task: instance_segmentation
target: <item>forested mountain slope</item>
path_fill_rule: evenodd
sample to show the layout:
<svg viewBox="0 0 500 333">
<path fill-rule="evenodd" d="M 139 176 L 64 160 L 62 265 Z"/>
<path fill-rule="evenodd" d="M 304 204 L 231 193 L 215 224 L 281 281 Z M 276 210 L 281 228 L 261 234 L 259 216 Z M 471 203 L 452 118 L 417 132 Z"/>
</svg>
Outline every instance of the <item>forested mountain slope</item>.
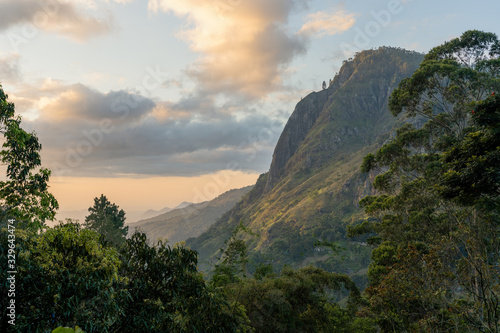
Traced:
<svg viewBox="0 0 500 333">
<path fill-rule="evenodd" d="M 367 266 L 369 259 L 369 252 L 362 240 L 352 241 L 345 238 L 345 227 L 365 217 L 358 205 L 360 198 L 373 192 L 372 183 L 374 174 L 361 174 L 360 167 L 363 157 L 367 154 L 375 151 L 389 138 L 394 127 L 401 119 L 393 117 L 388 110 L 388 100 L 391 93 L 402 79 L 411 75 L 418 67 L 423 58 L 421 54 L 401 49 L 384 47 L 379 49 L 360 52 L 354 58 L 346 61 L 327 89 L 312 93 L 299 102 L 287 123 L 276 146 L 269 172 L 261 175 L 253 189 L 231 210 L 200 236 L 187 241 L 187 245 L 199 252 L 201 262 L 206 265 L 214 262 L 215 254 L 240 221 L 256 235 L 245 234 L 240 236 L 246 239 L 250 252 L 251 263 L 270 262 L 278 266 L 289 264 L 300 266 L 315 261 L 328 259 L 317 265 L 338 271 L 354 272 Z M 325 255 L 324 249 L 314 245 L 318 240 L 339 242 L 345 249 L 346 258 Z"/>
</svg>

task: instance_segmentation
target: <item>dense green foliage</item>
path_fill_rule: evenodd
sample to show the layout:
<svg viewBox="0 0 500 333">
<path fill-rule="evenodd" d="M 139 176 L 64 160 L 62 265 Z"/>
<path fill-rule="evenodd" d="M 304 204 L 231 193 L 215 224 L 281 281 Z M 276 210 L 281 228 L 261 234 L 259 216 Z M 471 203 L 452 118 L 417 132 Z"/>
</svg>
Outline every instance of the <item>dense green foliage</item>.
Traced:
<svg viewBox="0 0 500 333">
<path fill-rule="evenodd" d="M 3 320 L 0 327 L 1 331 L 26 332 L 49 331 L 58 326 L 62 332 L 77 325 L 85 332 L 321 332 L 373 332 L 373 321 L 354 317 L 361 302 L 359 290 L 347 276 L 328 272 L 318 268 L 308 267 L 297 271 L 287 268 L 277 277 L 270 266 L 259 268 L 254 278 L 247 277 L 245 266 L 246 246 L 236 237 L 229 242 L 224 252 L 223 266 L 237 265 L 237 270 L 218 270 L 208 285 L 196 268 L 197 256 L 194 251 L 181 247 L 172 248 L 161 242 L 152 247 L 144 234 L 136 233 L 119 248 L 104 244 L 101 235 L 69 221 L 39 234 L 25 230 L 18 230 L 16 244 L 18 272 L 16 276 L 16 326 L 9 326 Z M 4 228 L 0 233 L 0 266 L 5 267 L 8 234 Z M 3 305 L 7 300 L 7 288 L 3 284 L 0 293 Z M 0 278 L 6 280 L 6 272 L 2 270 Z M 337 303 L 343 299 L 347 302 L 343 307 Z M 219 278 L 226 273 L 230 278 Z"/>
<path fill-rule="evenodd" d="M 410 122 L 399 129 L 395 137 L 375 154 L 366 156 L 362 168 L 364 172 L 377 167 L 382 171 L 375 179 L 374 186 L 383 194 L 365 197 L 361 202 L 368 214 L 375 218 L 351 229 L 351 234 L 375 231 L 370 243 L 378 245 L 373 252 L 369 271 L 370 287 L 366 290 L 371 302 L 366 313 L 375 318 L 384 332 L 500 332 L 500 277 L 499 156 L 500 103 L 497 93 L 500 89 L 500 77 L 499 42 L 495 34 L 469 30 L 461 36 L 432 50 L 412 77 L 403 80 L 391 96 L 390 109 L 395 116 L 403 112 L 410 117 L 416 116 L 425 119 L 423 126 L 419 127 Z"/>
<path fill-rule="evenodd" d="M 117 249 L 103 247 L 99 242 L 99 234 L 89 230 L 82 230 L 77 224 L 69 223 L 46 231 L 40 234 L 18 229 L 16 233 L 17 272 L 16 277 L 16 328 L 19 332 L 42 331 L 60 326 L 71 326 L 80 325 L 86 332 L 96 332 L 96 328 L 106 328 L 116 319 L 118 310 L 117 297 L 122 291 L 114 289 L 121 281 L 117 273 L 120 265 L 119 256 Z M 0 236 L 2 267 L 6 267 L 7 232 L 2 230 Z M 7 300 L 7 291 L 2 285 L 0 296 L 4 305 Z M 2 269 L 1 278 L 5 282 L 7 272 Z M 3 328 L 8 325 L 2 320 Z M 5 309 L 1 308 L 3 318 Z"/>
<path fill-rule="evenodd" d="M 369 320 L 355 317 L 356 312 L 360 299 L 359 291 L 353 282 L 345 275 L 330 273 L 318 268 L 310 266 L 296 270 L 285 268 L 278 276 L 268 273 L 263 276 L 258 274 L 256 278 L 245 278 L 224 287 L 229 300 L 236 304 L 242 304 L 250 320 L 250 325 L 258 332 L 350 332 L 374 332 L 374 324 Z M 349 294 L 346 307 L 340 306 L 337 302 L 344 297 L 347 291 Z"/>
<path fill-rule="evenodd" d="M 2 215 L 10 218 L 14 218 L 34 228 L 41 228 L 47 220 L 53 220 L 58 206 L 57 200 L 48 191 L 48 183 L 50 175 L 50 170 L 41 167 L 40 151 L 42 147 L 34 133 L 28 133 L 20 127 L 21 123 L 21 117 L 15 115 L 14 104 L 7 101 L 8 97 L 0 86 L 0 131 L 4 136 L 5 140 L 0 153 L 0 159 L 7 167 L 6 181 L 0 181 L 0 198 Z"/>
<path fill-rule="evenodd" d="M 135 234 L 119 249 L 102 244 L 100 235 L 93 231 L 81 228 L 78 224 L 67 223 L 39 234 L 24 230 L 17 230 L 16 237 L 17 268 L 16 281 L 16 326 L 10 326 L 2 319 L 0 329 L 21 332 L 43 332 L 59 327 L 73 327 L 77 325 L 86 332 L 235 332 L 247 330 L 245 312 L 232 310 L 222 296 L 211 291 L 196 268 L 197 256 L 194 251 L 181 247 L 171 248 L 162 242 L 153 247 L 147 244 L 145 234 Z M 0 267 L 7 267 L 8 234 L 4 228 L 0 234 Z M 1 304 L 7 304 L 7 286 L 3 283 L 0 288 Z M 0 278 L 6 282 L 7 270 L 1 269 Z M 6 318 L 6 308 L 2 307 L 2 318 Z"/>
<path fill-rule="evenodd" d="M 373 332 L 375 328 L 373 320 L 363 318 L 356 318 L 356 311 L 363 302 L 359 290 L 355 284 L 347 275 L 328 272 L 319 268 L 310 266 L 297 270 L 285 267 L 279 275 L 275 274 L 271 264 L 260 264 L 252 278 L 248 275 L 246 266 L 248 261 L 246 245 L 240 234 L 253 233 L 241 223 L 234 231 L 226 243 L 219 262 L 215 267 L 210 283 L 219 290 L 233 304 L 233 308 L 243 309 L 250 320 L 250 326 L 257 332 Z M 338 305 L 341 301 L 345 302 L 345 306 Z"/>
<path fill-rule="evenodd" d="M 95 231 L 103 236 L 105 240 L 115 244 L 119 244 L 123 242 L 128 232 L 128 226 L 124 226 L 125 220 L 125 213 L 123 209 L 119 210 L 119 207 L 115 204 L 110 202 L 107 197 L 101 194 L 99 198 L 94 198 L 94 205 L 88 209 L 90 214 L 86 217 L 84 226 L 89 229 Z"/>
<path fill-rule="evenodd" d="M 480 203 L 498 205 L 500 181 L 500 174 L 497 169 L 500 164 L 500 152 L 498 148 L 500 144 L 500 97 L 493 93 L 491 97 L 475 104 L 475 109 L 472 114 L 472 121 L 474 126 L 470 126 L 470 132 L 462 140 L 443 155 L 447 170 L 441 182 L 440 194 L 447 199 L 456 199 L 461 205 L 468 206 Z"/>
<path fill-rule="evenodd" d="M 200 273 L 197 272 L 197 255 L 194 251 L 180 247 L 171 248 L 161 241 L 154 247 L 148 246 L 146 235 L 135 233 L 126 243 L 121 252 L 123 266 L 121 270 L 121 275 L 126 276 L 128 281 L 126 287 L 130 294 L 129 298 L 122 308 L 127 315 L 121 317 L 115 328 L 116 332 L 231 332 L 246 331 L 246 318 L 243 312 L 231 309 L 221 295 L 213 292 L 208 288 Z"/>
</svg>

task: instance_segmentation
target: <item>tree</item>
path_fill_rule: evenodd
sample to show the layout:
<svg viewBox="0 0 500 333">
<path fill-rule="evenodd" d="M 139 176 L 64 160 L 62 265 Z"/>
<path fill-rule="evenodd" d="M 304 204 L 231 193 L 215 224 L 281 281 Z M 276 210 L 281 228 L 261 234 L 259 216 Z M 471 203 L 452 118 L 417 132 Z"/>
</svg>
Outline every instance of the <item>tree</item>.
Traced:
<svg viewBox="0 0 500 333">
<path fill-rule="evenodd" d="M 460 248 L 456 248 L 456 252 L 467 254 L 460 257 L 457 273 L 457 278 L 467 297 L 460 305 L 459 309 L 461 314 L 473 327 L 494 332 L 500 332 L 500 250 L 500 109 L 500 98 L 493 92 L 490 97 L 475 104 L 470 131 L 462 141 L 443 154 L 443 176 L 438 184 L 438 190 L 442 198 L 456 203 L 471 213 L 470 221 L 460 221 L 458 234 Z"/>
<path fill-rule="evenodd" d="M 232 232 L 230 238 L 225 241 L 225 249 L 220 249 L 221 255 L 218 264 L 215 265 L 211 282 L 213 286 L 219 287 L 240 281 L 246 275 L 248 259 L 247 246 L 245 242 L 241 237 L 245 235 L 250 236 L 257 236 L 249 228 L 245 227 L 241 220 L 240 223 Z"/>
<path fill-rule="evenodd" d="M 366 172 L 377 167 L 381 172 L 374 181 L 374 186 L 382 194 L 364 198 L 361 202 L 366 212 L 374 218 L 359 226 L 359 232 L 373 231 L 378 235 L 370 240 L 375 246 L 369 271 L 370 286 L 367 290 L 371 305 L 369 310 L 378 322 L 383 332 L 412 331 L 499 332 L 500 306 L 499 264 L 500 260 L 498 229 L 498 178 L 499 172 L 498 153 L 498 102 L 495 93 L 500 90 L 500 42 L 495 34 L 468 30 L 460 37 L 431 50 L 413 76 L 402 81 L 390 98 L 389 108 L 395 117 L 402 113 L 408 118 L 417 118 L 402 126 L 391 141 L 378 150 L 377 154 L 365 156 L 361 170 Z"/>
<path fill-rule="evenodd" d="M 356 319 L 355 314 L 361 302 L 361 296 L 359 290 L 351 279 L 345 275 L 328 272 L 322 269 L 309 266 L 296 271 L 286 266 L 280 275 L 275 274 L 271 264 L 262 264 L 258 266 L 252 279 L 247 272 L 248 257 L 246 243 L 241 237 L 245 236 L 257 236 L 241 222 L 232 232 L 232 236 L 225 242 L 225 249 L 221 249 L 222 254 L 219 263 L 215 265 L 213 274 L 210 284 L 216 291 L 224 295 L 231 305 L 233 312 L 239 313 L 240 311 L 248 317 L 250 326 L 257 332 L 373 332 L 373 323 L 370 319 L 360 318 Z M 347 306 L 342 308 L 337 302 L 341 299 L 346 300 Z"/>
<path fill-rule="evenodd" d="M 239 308 L 230 307 L 224 298 L 222 294 L 215 292 L 208 287 L 201 274 L 197 272 L 197 252 L 183 247 L 170 247 L 164 242 L 160 241 L 154 246 L 149 245 L 145 234 L 136 232 L 128 239 L 120 250 L 122 264 L 119 275 L 126 277 L 127 284 L 122 287 L 128 291 L 130 296 L 121 300 L 121 308 L 124 314 L 116 322 L 113 327 L 114 332 L 248 332 L 247 319 L 245 313 Z"/>
<path fill-rule="evenodd" d="M 20 127 L 21 118 L 15 115 L 14 104 L 7 101 L 8 97 L 0 86 L 0 131 L 4 136 L 5 140 L 0 156 L 1 161 L 7 165 L 7 181 L 0 181 L 0 198 L 2 202 L 2 210 L 6 218 L 13 218 L 23 222 L 36 229 L 42 228 L 46 220 L 53 220 L 58 207 L 58 203 L 54 196 L 48 192 L 48 183 L 51 171 L 45 168 L 40 168 L 41 164 L 40 151 L 42 147 L 35 133 L 28 133 Z"/>
<path fill-rule="evenodd" d="M 247 278 L 225 286 L 225 291 L 234 307 L 238 305 L 243 306 L 250 320 L 250 325 L 258 332 L 374 332 L 373 322 L 369 320 L 360 318 L 356 319 L 355 314 L 361 300 L 359 291 L 353 282 L 345 275 L 327 272 L 319 268 L 310 266 L 296 270 L 287 267 L 278 275 L 268 272 L 265 276 L 260 275 L 255 278 Z M 343 307 L 334 300 L 346 299 L 347 306 Z"/>
<path fill-rule="evenodd" d="M 500 124 L 500 96 L 493 93 L 490 97 L 480 102 L 476 103 L 472 115 L 473 126 L 467 136 L 444 155 L 447 170 L 442 177 L 440 192 L 445 198 L 458 200 L 462 205 L 469 206 L 480 203 L 500 206 L 500 174 L 497 169 L 500 164 Z"/>
<path fill-rule="evenodd" d="M 16 234 L 17 273 L 15 283 L 16 326 L 8 325 L 6 320 L 0 320 L 0 331 L 7 332 L 11 329 L 16 332 L 46 332 L 60 326 L 71 327 L 78 325 L 86 332 L 106 332 L 120 315 L 119 300 L 126 298 L 127 289 L 118 287 L 125 282 L 117 275 L 120 264 L 118 251 L 114 248 L 103 246 L 99 241 L 99 234 L 90 230 L 83 230 L 78 223 L 66 223 L 40 233 L 17 229 Z M 7 278 L 7 268 L 8 233 L 4 228 L 0 233 L 0 277 L 4 282 Z M 0 304 L 7 304 L 8 289 L 3 282 L 0 286 Z M 6 307 L 1 307 L 2 318 L 6 317 Z"/>
<path fill-rule="evenodd" d="M 46 332 L 58 327 L 79 327 L 87 333 L 96 332 L 248 332 L 246 315 L 242 309 L 230 307 L 223 295 L 210 289 L 196 268 L 197 252 L 181 247 L 172 248 L 161 242 L 153 246 L 149 245 L 145 234 L 136 233 L 118 249 L 105 243 L 97 232 L 82 228 L 79 224 L 70 222 L 39 233 L 28 230 L 17 230 L 15 251 L 17 255 L 15 281 L 16 326 L 9 325 L 5 319 L 0 321 L 0 332 Z M 7 266 L 10 234 L 4 227 L 0 232 L 0 279 L 5 282 L 9 276 Z M 0 285 L 0 304 L 7 304 L 13 296 L 6 282 Z M 7 318 L 7 305 L 0 309 L 1 318 Z"/>
<path fill-rule="evenodd" d="M 123 242 L 128 232 L 128 226 L 124 226 L 125 220 L 125 212 L 115 204 L 110 202 L 102 193 L 99 198 L 94 198 L 94 205 L 87 210 L 91 213 L 85 218 L 85 222 L 84 226 L 89 229 L 97 232 L 102 235 L 106 240 L 118 245 Z"/>
</svg>

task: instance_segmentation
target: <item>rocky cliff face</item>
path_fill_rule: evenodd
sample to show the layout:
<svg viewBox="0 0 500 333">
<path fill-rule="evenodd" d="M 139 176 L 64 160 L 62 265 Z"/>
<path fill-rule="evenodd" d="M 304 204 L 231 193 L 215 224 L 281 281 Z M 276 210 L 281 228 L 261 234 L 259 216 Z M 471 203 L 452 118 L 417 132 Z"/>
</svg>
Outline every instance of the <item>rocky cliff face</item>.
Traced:
<svg viewBox="0 0 500 333">
<path fill-rule="evenodd" d="M 282 177 L 288 162 L 303 142 L 312 127 L 321 113 L 329 96 L 332 92 L 331 88 L 322 91 L 311 93 L 298 103 L 294 111 L 288 121 L 279 139 L 274 152 L 265 189 L 267 193 L 278 181 Z"/>
<path fill-rule="evenodd" d="M 354 67 L 352 62 L 346 62 L 327 89 L 317 92 L 312 92 L 299 102 L 289 119 L 279 139 L 274 152 L 265 189 L 266 192 L 270 191 L 272 188 L 285 173 L 287 164 L 290 159 L 296 152 L 314 125 L 328 103 L 330 98 L 342 85 L 348 81 L 354 72 Z"/>
<path fill-rule="evenodd" d="M 287 123 L 276 146 L 269 172 L 261 176 L 253 190 L 248 193 L 238 205 L 226 214 L 206 232 L 197 238 L 188 240 L 187 244 L 200 252 L 200 260 L 209 259 L 229 236 L 232 229 L 241 221 L 260 237 L 246 237 L 255 261 L 273 257 L 274 263 L 300 264 L 306 258 L 314 255 L 315 243 L 318 239 L 350 242 L 345 237 L 345 225 L 364 219 L 364 214 L 358 206 L 359 199 L 373 191 L 369 181 L 374 175 L 361 174 L 359 168 L 363 157 L 368 153 L 376 151 L 388 137 L 398 121 L 388 112 L 387 103 L 392 91 L 403 78 L 411 75 L 423 59 L 421 54 L 393 48 L 383 48 L 361 52 L 345 63 L 327 89 L 312 93 L 299 102 Z"/>
</svg>

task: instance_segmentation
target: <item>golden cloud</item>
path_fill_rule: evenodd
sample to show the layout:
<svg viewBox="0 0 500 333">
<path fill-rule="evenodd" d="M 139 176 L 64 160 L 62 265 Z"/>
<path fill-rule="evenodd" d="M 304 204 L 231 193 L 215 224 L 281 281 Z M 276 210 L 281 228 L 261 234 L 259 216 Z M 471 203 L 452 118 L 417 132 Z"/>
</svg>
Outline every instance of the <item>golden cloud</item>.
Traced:
<svg viewBox="0 0 500 333">
<path fill-rule="evenodd" d="M 282 88 L 282 72 L 288 63 L 298 54 L 305 52 L 304 40 L 299 36 L 287 32 L 287 20 L 295 2 L 287 0 L 277 0 L 273 1 L 263 0 L 246 1 L 238 0 L 216 0 L 208 1 L 186 0 L 182 1 L 166 0 L 149 0 L 149 10 L 153 12 L 172 12 L 189 20 L 190 26 L 179 33 L 179 37 L 189 42 L 192 50 L 201 54 L 197 62 L 189 69 L 189 73 L 199 81 L 205 90 L 216 93 L 239 93 L 246 97 L 259 98 Z"/>
<path fill-rule="evenodd" d="M 28 27 L 26 31 L 30 31 L 30 34 L 25 34 L 21 28 L 19 32 L 11 32 L 6 35 L 13 44 L 21 43 L 27 39 L 31 34 L 41 30 L 60 34 L 78 41 L 85 41 L 92 37 L 107 33 L 113 29 L 114 25 L 114 21 L 111 15 L 103 18 L 97 18 L 87 14 L 85 7 L 92 6 L 85 0 L 80 0 L 71 2 L 65 1 L 12 0 L 4 0 L 0 2 L 0 31 L 6 30 L 12 26 L 22 24 Z"/>
<path fill-rule="evenodd" d="M 351 13 L 348 13 L 343 10 L 335 10 L 331 12 L 322 11 L 310 14 L 307 17 L 307 22 L 302 27 L 298 34 L 323 36 L 326 35 L 334 35 L 349 30 L 355 23 L 355 15 Z"/>
</svg>

